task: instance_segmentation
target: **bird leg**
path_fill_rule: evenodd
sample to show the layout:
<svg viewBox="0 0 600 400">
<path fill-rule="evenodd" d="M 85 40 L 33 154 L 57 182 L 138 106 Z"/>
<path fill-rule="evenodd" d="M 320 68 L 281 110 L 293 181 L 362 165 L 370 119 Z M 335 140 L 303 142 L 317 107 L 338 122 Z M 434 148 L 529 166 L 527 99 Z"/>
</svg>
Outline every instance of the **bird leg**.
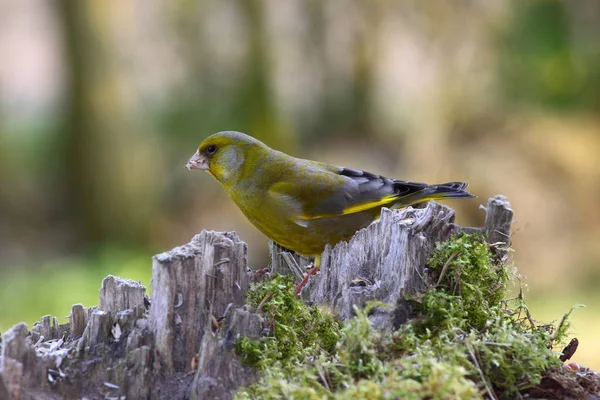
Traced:
<svg viewBox="0 0 600 400">
<path fill-rule="evenodd" d="M 316 274 L 319 270 L 320 266 L 318 264 L 311 268 L 301 282 L 296 286 L 295 291 L 296 297 L 300 298 L 300 294 L 302 290 L 307 283 L 311 275 L 316 275 Z"/>
</svg>

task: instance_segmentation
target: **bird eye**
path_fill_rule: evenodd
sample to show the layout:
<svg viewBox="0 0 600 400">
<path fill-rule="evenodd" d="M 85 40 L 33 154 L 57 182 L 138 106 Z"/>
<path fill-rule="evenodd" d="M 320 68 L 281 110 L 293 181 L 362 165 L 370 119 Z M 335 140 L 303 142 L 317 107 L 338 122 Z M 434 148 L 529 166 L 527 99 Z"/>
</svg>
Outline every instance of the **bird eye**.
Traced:
<svg viewBox="0 0 600 400">
<path fill-rule="evenodd" d="M 217 150 L 217 146 L 213 144 L 214 145 L 209 145 L 206 149 L 207 153 L 210 155 L 214 154 Z"/>
</svg>

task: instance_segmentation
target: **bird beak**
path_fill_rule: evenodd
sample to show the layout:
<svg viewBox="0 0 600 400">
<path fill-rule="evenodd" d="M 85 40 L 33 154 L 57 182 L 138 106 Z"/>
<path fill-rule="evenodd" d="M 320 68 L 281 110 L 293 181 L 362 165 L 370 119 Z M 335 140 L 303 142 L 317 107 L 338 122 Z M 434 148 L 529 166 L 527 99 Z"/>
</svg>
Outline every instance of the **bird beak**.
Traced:
<svg viewBox="0 0 600 400">
<path fill-rule="evenodd" d="M 203 155 L 199 154 L 198 150 L 194 155 L 190 158 L 185 166 L 188 170 L 195 169 L 208 170 L 209 168 L 208 162 L 207 158 Z"/>
</svg>

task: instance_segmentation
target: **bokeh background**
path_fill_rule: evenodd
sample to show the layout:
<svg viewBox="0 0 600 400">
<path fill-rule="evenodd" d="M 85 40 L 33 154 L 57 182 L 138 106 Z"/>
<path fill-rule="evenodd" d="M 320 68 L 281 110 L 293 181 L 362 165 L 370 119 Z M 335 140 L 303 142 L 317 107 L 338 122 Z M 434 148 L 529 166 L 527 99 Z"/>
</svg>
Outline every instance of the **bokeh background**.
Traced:
<svg viewBox="0 0 600 400">
<path fill-rule="evenodd" d="M 600 2 L 593 0 L 467 1 L 233 0 L 86 0 L 1 0 L 0 5 L 0 332 L 22 320 L 31 324 L 45 314 L 57 315 L 63 323 L 72 303 L 96 304 L 101 278 L 110 273 L 150 283 L 152 255 L 184 243 L 202 229 L 235 230 L 249 245 L 251 267 L 266 266 L 266 239 L 247 222 L 218 185 L 206 174 L 186 171 L 183 166 L 203 138 L 219 130 L 241 130 L 293 155 L 364 169 L 397 178 L 433 182 L 465 179 L 479 199 L 451 202 L 462 225 L 481 225 L 485 214 L 478 207 L 494 194 L 507 195 L 516 213 L 513 231 L 514 261 L 530 287 L 525 294 L 535 318 L 548 321 L 558 319 L 575 303 L 588 305 L 574 313 L 573 332 L 582 342 L 575 360 L 600 370 L 600 99 Z"/>
</svg>

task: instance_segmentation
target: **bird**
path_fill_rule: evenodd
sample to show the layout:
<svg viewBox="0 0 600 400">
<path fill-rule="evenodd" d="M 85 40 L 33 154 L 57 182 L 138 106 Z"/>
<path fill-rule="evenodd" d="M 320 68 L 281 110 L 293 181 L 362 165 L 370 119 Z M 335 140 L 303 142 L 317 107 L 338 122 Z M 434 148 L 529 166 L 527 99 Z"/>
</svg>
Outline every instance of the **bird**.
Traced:
<svg viewBox="0 0 600 400">
<path fill-rule="evenodd" d="M 358 231 L 378 219 L 383 207 L 400 208 L 432 200 L 456 198 L 472 198 L 476 196 L 466 191 L 468 184 L 464 182 L 450 182 L 439 184 L 430 184 L 392 179 L 359 169 L 337 166 L 321 162 L 297 158 L 271 148 L 254 137 L 235 131 L 222 131 L 209 136 L 201 144 L 185 165 L 188 170 L 197 169 L 206 171 L 220 183 L 229 196 L 251 223 L 266 236 L 280 245 L 301 255 L 315 258 L 315 267 L 308 275 L 314 274 L 320 266 L 320 256 L 326 246 L 349 240 Z"/>
</svg>

